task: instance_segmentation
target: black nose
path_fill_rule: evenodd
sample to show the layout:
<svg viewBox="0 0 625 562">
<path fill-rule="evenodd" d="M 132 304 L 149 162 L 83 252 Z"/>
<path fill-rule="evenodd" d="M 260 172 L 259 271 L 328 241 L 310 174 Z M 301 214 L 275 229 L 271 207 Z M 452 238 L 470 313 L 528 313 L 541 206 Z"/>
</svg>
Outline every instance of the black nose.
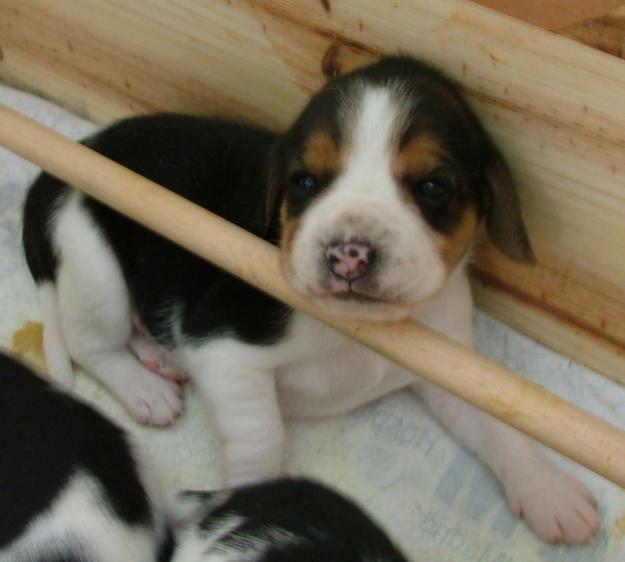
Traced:
<svg viewBox="0 0 625 562">
<path fill-rule="evenodd" d="M 352 240 L 354 241 L 334 243 L 328 246 L 326 250 L 325 257 L 329 268 L 335 276 L 345 280 L 352 281 L 360 278 L 364 276 L 374 261 L 376 256 L 375 250 L 368 241 L 364 240 Z"/>
</svg>

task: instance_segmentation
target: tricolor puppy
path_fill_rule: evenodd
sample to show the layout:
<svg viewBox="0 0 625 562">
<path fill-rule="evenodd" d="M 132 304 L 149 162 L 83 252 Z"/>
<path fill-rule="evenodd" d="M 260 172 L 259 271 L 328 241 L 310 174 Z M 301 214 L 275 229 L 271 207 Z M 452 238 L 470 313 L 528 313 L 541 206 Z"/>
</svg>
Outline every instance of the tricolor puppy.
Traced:
<svg viewBox="0 0 625 562">
<path fill-rule="evenodd" d="M 472 303 L 466 271 L 474 239 L 481 225 L 496 246 L 513 260 L 534 260 L 508 168 L 454 85 L 439 72 L 410 58 L 393 57 L 333 80 L 314 96 L 289 130 L 282 135 L 230 122 L 171 115 L 138 118 L 120 122 L 85 142 L 94 149 L 280 246 L 284 271 L 292 286 L 334 314 L 382 321 L 411 316 L 465 344 L 472 345 Z M 140 422 L 169 424 L 181 410 L 177 383 L 154 375 L 150 369 L 173 379 L 187 372 L 206 398 L 222 440 L 227 484 L 240 484 L 280 472 L 284 431 L 283 416 L 315 416 L 342 413 L 406 385 L 418 391 L 445 426 L 492 468 L 502 482 L 511 507 L 545 540 L 588 542 L 598 526 L 592 496 L 584 486 L 546 461 L 534 443 L 514 430 L 431 385 L 415 381 L 413 376 L 345 337 L 253 289 L 43 173 L 29 192 L 24 219 L 24 243 L 29 266 L 39 287 L 45 325 L 45 349 L 50 368 L 59 381 L 72 382 L 71 358 L 106 384 Z"/>
<path fill-rule="evenodd" d="M 122 430 L 87 405 L 74 399 L 37 376 L 25 367 L 0 353 L 0 484 L 0 562 L 300 562 L 304 560 L 335 562 L 407 562 L 383 532 L 352 502 L 318 483 L 301 479 L 280 479 L 234 490 L 217 492 L 186 492 L 176 495 L 166 494 L 158 487 Z"/>
</svg>

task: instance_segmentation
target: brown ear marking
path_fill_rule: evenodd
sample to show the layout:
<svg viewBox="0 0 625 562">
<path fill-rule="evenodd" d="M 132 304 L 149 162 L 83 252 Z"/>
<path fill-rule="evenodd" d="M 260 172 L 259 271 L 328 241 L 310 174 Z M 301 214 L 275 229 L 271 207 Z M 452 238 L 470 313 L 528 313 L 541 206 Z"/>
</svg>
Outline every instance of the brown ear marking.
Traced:
<svg viewBox="0 0 625 562">
<path fill-rule="evenodd" d="M 489 237 L 495 246 L 504 254 L 515 261 L 534 264 L 536 260 L 522 216 L 520 202 L 516 192 L 510 171 L 501 154 L 493 148 L 491 158 L 486 167 L 485 173 L 489 191 L 489 203 L 487 208 L 486 227 Z"/>
</svg>

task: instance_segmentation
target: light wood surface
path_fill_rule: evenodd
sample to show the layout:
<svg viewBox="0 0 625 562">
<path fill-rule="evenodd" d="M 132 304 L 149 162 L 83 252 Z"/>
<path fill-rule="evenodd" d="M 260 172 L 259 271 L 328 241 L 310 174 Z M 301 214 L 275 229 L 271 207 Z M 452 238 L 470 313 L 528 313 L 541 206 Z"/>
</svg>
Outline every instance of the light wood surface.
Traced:
<svg viewBox="0 0 625 562">
<path fill-rule="evenodd" d="M 625 486 L 625 432 L 580 409 L 497 364 L 415 322 L 381 323 L 346 321 L 323 313 L 307 300 L 291 289 L 282 276 L 277 248 L 232 224 L 113 162 L 0 104 L 0 145 L 17 153 L 103 202 L 270 294 L 332 326 L 426 379 L 446 389 L 620 485 Z"/>
<path fill-rule="evenodd" d="M 585 20 L 569 26 L 558 31 L 562 34 L 594 48 L 621 58 L 625 58 L 625 1 L 623 5 L 599 17 Z"/>
<path fill-rule="evenodd" d="M 476 277 L 481 283 L 477 304 L 537 339 L 620 381 L 625 373 L 625 120 L 625 62 L 463 0 L 327 0 L 178 0 L 175 4 L 165 0 L 0 0 L 0 77 L 43 94 L 97 121 L 107 121 L 124 115 L 162 110 L 178 110 L 240 117 L 277 128 L 286 126 L 328 73 L 343 71 L 385 53 L 408 52 L 439 64 L 464 85 L 470 99 L 512 164 L 539 266 L 531 269 L 507 262 L 486 245 L 476 265 Z M 513 311 L 522 306 L 532 314 L 518 315 Z"/>
<path fill-rule="evenodd" d="M 604 52 L 625 59 L 625 0 L 470 0 L 473 2 L 534 25 L 548 29 Z"/>
<path fill-rule="evenodd" d="M 559 30 L 587 20 L 603 16 L 623 4 L 623 0 L 470 0 L 476 3 L 529 23 L 551 30 Z"/>
</svg>

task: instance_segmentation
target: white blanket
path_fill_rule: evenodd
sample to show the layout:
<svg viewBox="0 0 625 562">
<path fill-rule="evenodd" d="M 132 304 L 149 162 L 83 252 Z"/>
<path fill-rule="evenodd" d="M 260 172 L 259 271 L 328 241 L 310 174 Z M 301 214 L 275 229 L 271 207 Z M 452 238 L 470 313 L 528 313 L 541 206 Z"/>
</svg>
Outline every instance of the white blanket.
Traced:
<svg viewBox="0 0 625 562">
<path fill-rule="evenodd" d="M 399 392 L 347 415 L 322 420 L 288 423 L 287 471 L 319 477 L 355 498 L 389 531 L 413 561 L 436 562 L 584 562 L 625 560 L 625 496 L 618 487 L 559 457 L 556 462 L 565 463 L 591 487 L 599 501 L 604 529 L 591 546 L 571 548 L 545 545 L 534 538 L 522 521 L 517 521 L 507 509 L 502 491 L 493 476 L 448 436 L 410 392 Z M 0 345 L 39 361 L 38 328 L 40 313 L 34 286 L 23 260 L 20 237 L 21 205 L 25 191 L 38 169 L 0 148 Z M 546 349 L 482 313 L 475 314 L 477 344 L 479 351 L 621 427 L 625 427 L 625 389 L 573 362 Z M 106 391 L 84 375 L 78 379 L 77 392 L 104 410 L 134 434 L 170 486 L 199 488 L 215 486 L 218 455 L 215 436 L 196 393 L 187 391 L 185 415 L 173 428 L 163 430 L 140 427 L 133 423 Z M 46 101 L 0 84 L 0 101 L 75 139 L 95 129 L 93 125 Z"/>
</svg>

